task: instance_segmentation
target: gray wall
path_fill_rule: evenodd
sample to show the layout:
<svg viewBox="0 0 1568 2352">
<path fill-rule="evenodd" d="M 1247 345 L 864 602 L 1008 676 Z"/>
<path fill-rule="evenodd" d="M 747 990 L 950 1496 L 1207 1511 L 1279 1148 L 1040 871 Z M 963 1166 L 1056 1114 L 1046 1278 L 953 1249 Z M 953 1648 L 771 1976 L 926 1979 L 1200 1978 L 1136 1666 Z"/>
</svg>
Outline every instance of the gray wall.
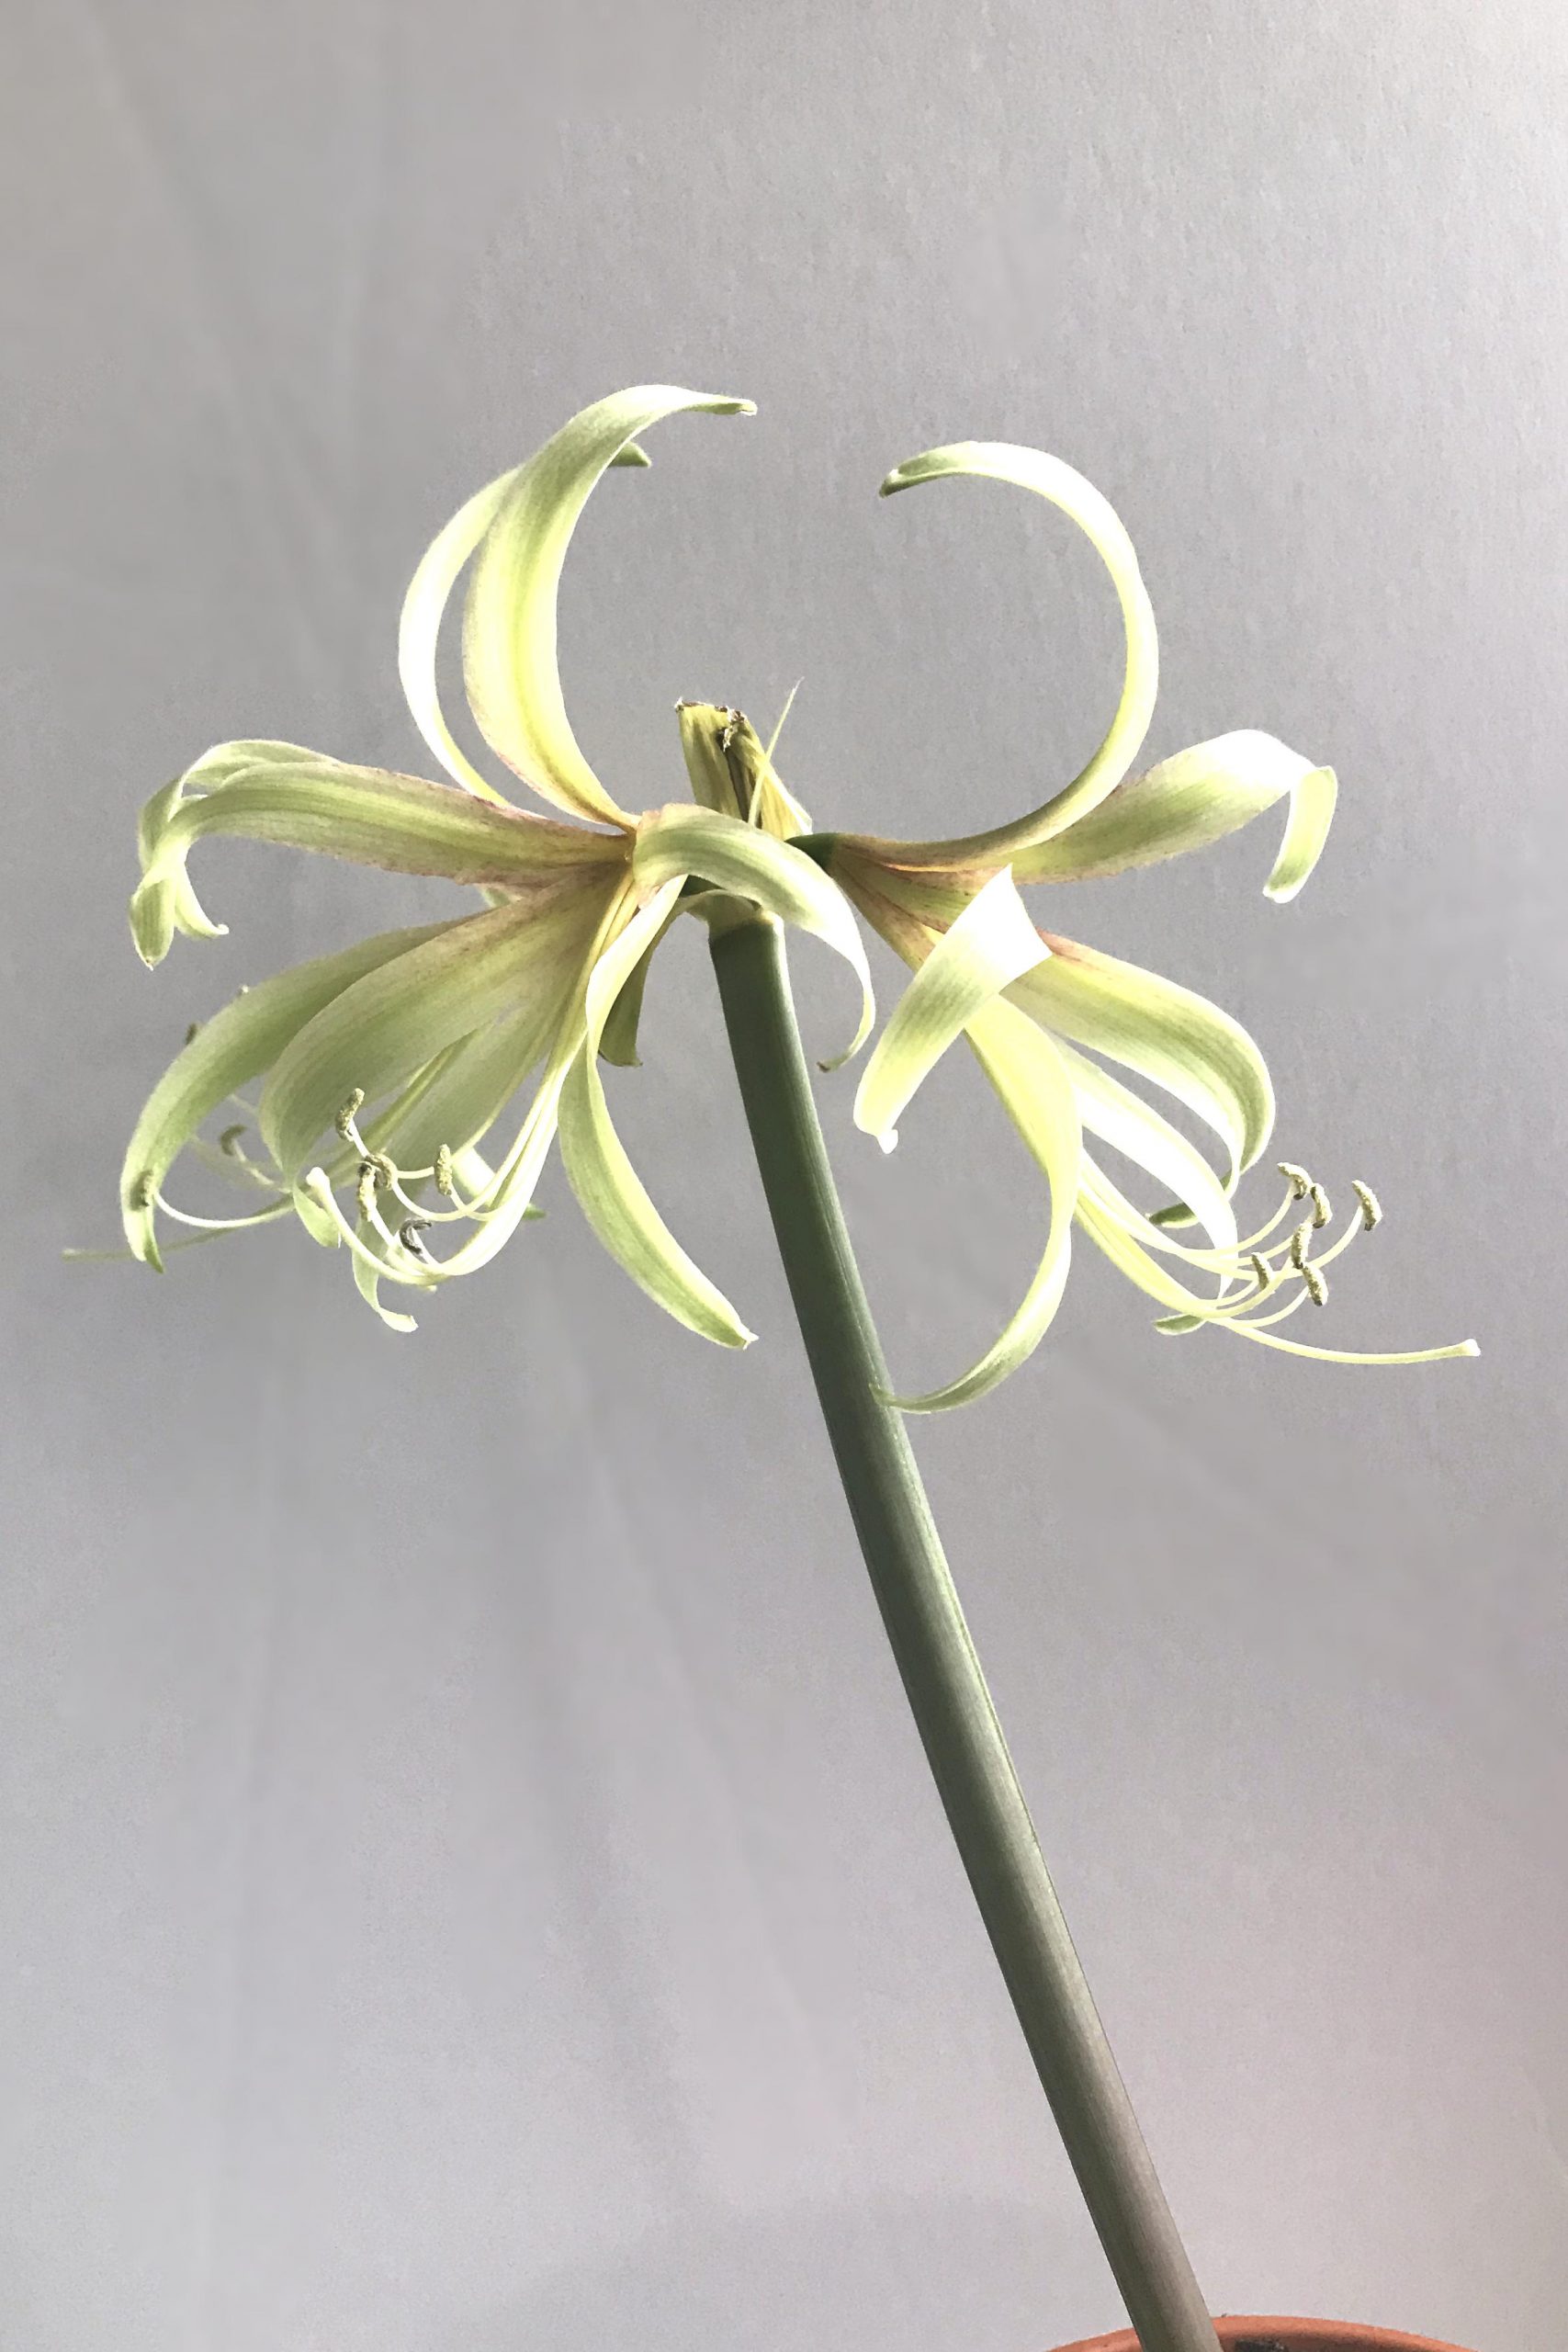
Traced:
<svg viewBox="0 0 1568 2352">
<path fill-rule="evenodd" d="M 939 1511 L 1103 2008 L 1214 2305 L 1356 2314 L 1502 2352 L 1556 2352 L 1568 2332 L 1568 2041 L 1563 2033 L 1561 1182 L 1565 18 L 1548 0 L 931 5 L 521 7 L 500 0 L 10 0 L 0 134 L 6 483 L 0 567 L 8 1084 L 0 2336 L 9 2352 L 795 2352 L 806 2346 L 1027 2352 L 1116 2317 L 904 1717 L 805 1385 L 694 934 L 658 971 L 648 1065 L 615 1099 L 651 1186 L 765 1337 L 742 1361 L 687 1339 L 601 1259 L 554 1173 L 548 1221 L 399 1341 L 298 1235 L 193 1254 L 161 1284 L 132 1268 L 62 1269 L 62 1244 L 112 1239 L 112 1181 L 129 1121 L 186 1024 L 246 980 L 450 894 L 253 849 L 212 853 L 204 871 L 233 936 L 143 974 L 123 929 L 139 801 L 210 740 L 257 731 L 412 763 L 391 650 L 408 568 L 457 499 L 602 390 L 666 376 L 757 398 L 757 421 L 662 427 L 654 471 L 601 494 L 569 578 L 567 686 L 590 754 L 634 806 L 682 791 L 670 703 L 684 692 L 773 712 L 800 673 L 784 771 L 822 820 L 929 832 L 1011 813 L 1082 758 L 1113 691 L 1117 632 L 1093 560 L 1040 509 L 982 487 L 878 506 L 881 470 L 931 442 L 974 434 L 1049 446 L 1100 482 L 1129 520 L 1162 621 L 1167 681 L 1152 750 L 1258 723 L 1340 768 L 1343 813 L 1319 878 L 1289 910 L 1260 898 L 1271 838 L 1062 900 L 1054 920 L 1220 995 L 1270 1052 L 1291 1154 L 1378 1183 L 1390 1212 L 1329 1310 L 1348 1345 L 1483 1338 L 1481 1363 L 1380 1376 L 1152 1336 L 1145 1306 L 1087 1251 L 1050 1350 L 993 1401 L 918 1433 Z M 1037 1221 L 1021 1155 L 956 1067 L 884 1164 L 828 1080 L 822 1096 L 895 1362 L 913 1380 L 953 1369 L 1016 1295 Z M 806 1010 L 826 1036 L 840 983 L 801 953 Z"/>
</svg>

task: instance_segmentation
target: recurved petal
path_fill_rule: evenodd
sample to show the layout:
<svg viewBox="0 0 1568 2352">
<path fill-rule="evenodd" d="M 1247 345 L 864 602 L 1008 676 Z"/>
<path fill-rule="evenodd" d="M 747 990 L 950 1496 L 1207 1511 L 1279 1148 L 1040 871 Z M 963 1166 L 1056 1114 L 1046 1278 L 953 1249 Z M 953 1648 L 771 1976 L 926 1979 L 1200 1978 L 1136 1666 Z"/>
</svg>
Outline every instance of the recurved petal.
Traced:
<svg viewBox="0 0 1568 2352">
<path fill-rule="evenodd" d="M 1274 1097 L 1267 1068 L 1254 1041 L 1235 1019 L 1201 996 L 1164 978 L 1048 932 L 1051 956 L 1009 989 L 1012 1001 L 1048 1029 L 1123 1064 L 1162 1087 L 1202 1119 L 1221 1139 L 1227 1154 L 1226 1188 L 1258 1157 L 1273 1126 Z"/>
<path fill-rule="evenodd" d="M 1064 831 L 1105 799 L 1126 774 L 1145 735 L 1157 692 L 1157 640 L 1154 616 L 1131 540 L 1109 502 L 1082 476 L 1057 458 L 1013 445 L 969 442 L 933 449 L 893 469 L 881 487 L 885 497 L 923 482 L 953 476 L 983 476 L 1030 490 L 1061 509 L 1086 533 L 1109 571 L 1122 612 L 1126 647 L 1122 691 L 1107 733 L 1087 765 L 1070 784 L 1022 818 L 979 833 L 925 842 L 877 842 L 891 862 L 908 866 L 948 866 L 1018 860 L 1023 852 Z"/>
<path fill-rule="evenodd" d="M 522 779 L 569 813 L 622 826 L 630 820 L 596 777 L 579 747 L 566 713 L 558 664 L 558 594 L 566 550 L 584 503 L 604 471 L 633 436 L 676 412 L 751 413 L 748 401 L 653 385 L 619 393 L 581 411 L 513 476 L 483 536 L 468 590 L 464 629 L 465 678 L 475 718 L 491 746 Z"/>
<path fill-rule="evenodd" d="M 581 887 L 564 890 L 549 902 L 515 901 L 443 927 L 437 934 L 345 989 L 299 1032 L 274 1067 L 260 1104 L 262 1134 L 288 1181 L 303 1171 L 317 1142 L 357 1090 L 371 1105 L 457 1039 L 479 1030 L 525 999 L 557 1001 L 571 983 L 606 903 L 603 888 Z"/>
<path fill-rule="evenodd" d="M 589 981 L 586 996 L 586 1033 L 563 1090 L 559 1108 L 559 1138 L 564 1167 L 588 1222 L 605 1249 L 650 1297 L 686 1328 L 724 1346 L 743 1347 L 754 1337 L 739 1320 L 732 1306 L 671 1236 L 637 1176 L 612 1123 L 599 1069 L 599 1051 L 606 1023 L 626 982 L 666 923 L 682 885 L 676 877 L 662 885 L 599 959 Z"/>
<path fill-rule="evenodd" d="M 652 892 L 672 878 L 694 876 L 724 893 L 754 902 L 781 921 L 821 939 L 849 963 L 862 984 L 862 1015 L 855 1034 L 845 1052 L 823 1067 L 836 1067 L 858 1050 L 874 1020 L 874 1004 L 863 943 L 849 899 L 816 861 L 795 847 L 716 810 L 676 804 L 646 818 L 639 826 L 632 863 L 633 876 L 640 891 Z"/>
<path fill-rule="evenodd" d="M 159 1266 L 152 1198 L 181 1149 L 230 1095 L 270 1067 L 298 1032 L 345 989 L 381 967 L 439 935 L 446 925 L 394 930 L 285 971 L 245 991 L 197 1030 L 152 1091 L 128 1145 L 119 1187 L 127 1240 L 137 1258 Z"/>
<path fill-rule="evenodd" d="M 1016 877 L 1027 883 L 1113 875 L 1217 842 L 1284 798 L 1289 802 L 1286 830 L 1265 894 L 1280 902 L 1294 897 L 1309 876 L 1324 846 L 1335 808 L 1337 783 L 1333 769 L 1317 766 L 1265 732 L 1240 729 L 1189 748 L 1125 782 L 1068 829 L 1021 854 L 1015 862 Z"/>
<path fill-rule="evenodd" d="M 625 866 L 624 837 L 592 833 L 520 810 L 478 801 L 472 795 L 425 780 L 303 755 L 291 762 L 273 759 L 241 767 L 197 797 L 164 789 L 142 811 L 141 843 L 145 871 L 131 905 L 132 933 L 144 961 L 155 965 L 167 951 L 180 911 L 186 859 L 195 842 L 210 833 L 233 835 L 303 849 L 389 870 L 440 876 L 456 882 L 525 889 Z"/>
<path fill-rule="evenodd" d="M 883 1030 L 862 1078 L 854 1107 L 855 1123 L 888 1150 L 897 1143 L 897 1119 L 925 1077 L 984 1005 L 1049 954 L 1004 867 L 987 883 L 941 937 L 919 967 Z"/>
<path fill-rule="evenodd" d="M 468 499 L 431 542 L 412 577 L 400 617 L 399 673 L 412 713 L 429 749 L 455 781 L 485 799 L 510 805 L 464 754 L 446 722 L 436 682 L 436 659 L 440 631 L 455 582 L 500 510 L 524 468 L 511 468 Z M 650 461 L 636 443 L 626 443 L 611 461 L 612 466 L 646 468 Z"/>
<path fill-rule="evenodd" d="M 1044 1251 L 1023 1298 L 993 1345 L 963 1375 L 923 1396 L 892 1399 L 905 1412 L 931 1412 L 973 1400 L 995 1387 L 1027 1359 L 1045 1335 L 1060 1303 L 1069 1272 L 1072 1227 L 1082 1158 L 1081 1121 L 1071 1080 L 1053 1041 L 1004 1000 L 987 1004 L 968 1023 L 967 1034 L 974 1051 L 1048 1182 L 1050 1222 Z"/>
</svg>

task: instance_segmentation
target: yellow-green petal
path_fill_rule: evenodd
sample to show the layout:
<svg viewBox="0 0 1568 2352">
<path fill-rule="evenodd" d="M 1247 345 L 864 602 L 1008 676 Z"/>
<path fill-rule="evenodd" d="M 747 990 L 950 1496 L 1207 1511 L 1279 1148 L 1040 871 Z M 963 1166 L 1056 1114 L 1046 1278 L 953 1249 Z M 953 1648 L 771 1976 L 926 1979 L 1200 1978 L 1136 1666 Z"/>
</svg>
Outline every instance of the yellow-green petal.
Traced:
<svg viewBox="0 0 1568 2352">
<path fill-rule="evenodd" d="M 140 1115 L 128 1147 L 120 1181 L 121 1211 L 128 1240 L 134 1256 L 155 1267 L 162 1265 L 154 1232 L 153 1197 L 180 1151 L 231 1094 L 269 1068 L 295 1035 L 342 991 L 375 970 L 439 935 L 448 926 L 432 925 L 391 931 L 287 970 L 246 990 L 198 1028 L 159 1081 Z"/>
<path fill-rule="evenodd" d="M 197 797 L 157 794 L 142 814 L 141 836 L 145 872 L 131 902 L 131 930 L 143 961 L 155 965 L 167 951 L 180 908 L 175 893 L 194 842 L 207 835 L 224 834 L 299 848 L 389 870 L 522 890 L 615 868 L 626 862 L 624 842 L 523 811 L 487 804 L 450 786 L 380 770 L 355 767 L 306 754 L 292 762 L 271 760 L 244 766 Z"/>
<path fill-rule="evenodd" d="M 892 862 L 909 866 L 947 866 L 1015 860 L 1027 849 L 1066 830 L 1104 799 L 1126 775 L 1146 732 L 1157 692 L 1158 655 L 1154 615 L 1131 540 L 1111 504 L 1090 482 L 1057 458 L 1014 445 L 969 442 L 933 449 L 893 469 L 881 487 L 885 497 L 922 482 L 955 476 L 982 476 L 1030 490 L 1061 509 L 1084 530 L 1107 567 L 1119 600 L 1125 629 L 1125 662 L 1122 694 L 1106 736 L 1077 777 L 1026 816 L 982 832 L 931 842 L 877 842 Z"/>
<path fill-rule="evenodd" d="M 457 1039 L 486 1026 L 506 1009 L 536 994 L 550 1001 L 570 984 L 604 909 L 603 891 L 578 887 L 542 909 L 530 902 L 509 903 L 458 922 L 340 994 L 298 1035 L 273 1068 L 260 1104 L 262 1134 L 288 1180 L 295 1180 L 350 1096 L 360 1089 L 371 1105 Z"/>
<path fill-rule="evenodd" d="M 1286 831 L 1265 894 L 1281 903 L 1294 897 L 1309 876 L 1324 847 L 1335 808 L 1337 785 L 1333 769 L 1316 765 L 1261 730 L 1237 730 L 1189 748 L 1127 780 L 1071 828 L 1020 854 L 1014 865 L 1017 880 L 1030 883 L 1114 875 L 1209 845 L 1231 834 L 1284 798 L 1289 802 Z"/>
<path fill-rule="evenodd" d="M 1056 934 L 1044 933 L 1052 956 L 1011 987 L 1010 999 L 1046 1028 L 1123 1064 L 1160 1086 L 1201 1117 L 1220 1137 L 1227 1155 L 1226 1189 L 1258 1159 L 1272 1129 L 1275 1105 L 1269 1072 L 1258 1048 L 1241 1024 L 1209 1001 L 1170 980 Z"/>
<path fill-rule="evenodd" d="M 851 904 L 836 883 L 803 851 L 718 811 L 676 804 L 645 819 L 639 826 L 632 863 L 633 876 L 641 891 L 652 892 L 672 878 L 694 876 L 727 894 L 756 903 L 777 919 L 822 940 L 849 962 L 862 986 L 862 1013 L 854 1036 L 844 1052 L 824 1067 L 836 1067 L 857 1052 L 874 1019 L 874 1003 L 863 943 Z"/>
<path fill-rule="evenodd" d="M 724 1346 L 743 1347 L 753 1339 L 728 1302 L 669 1232 L 630 1162 L 611 1119 L 599 1069 L 599 1049 L 606 1023 L 626 983 L 665 926 L 682 885 L 678 877 L 662 886 L 600 958 L 587 986 L 586 1033 L 559 1099 L 559 1136 L 563 1165 L 585 1216 L 602 1244 L 647 1295 L 684 1327 Z"/>
<path fill-rule="evenodd" d="M 992 1346 L 961 1376 L 923 1396 L 891 1399 L 907 1412 L 934 1412 L 973 1400 L 991 1390 L 1021 1364 L 1043 1339 L 1060 1304 L 1069 1272 L 1073 1218 L 1082 1158 L 1080 1118 L 1071 1080 L 1053 1042 L 1004 1000 L 987 1005 L 968 1024 L 967 1035 L 975 1053 L 1048 1182 L 1050 1224 L 1044 1251 L 1024 1297 Z"/>
<path fill-rule="evenodd" d="M 941 937 L 912 979 L 883 1030 L 862 1078 L 854 1107 L 855 1123 L 888 1150 L 896 1144 L 897 1117 L 926 1076 L 984 1005 L 1049 954 L 1004 867 L 987 882 Z"/>
<path fill-rule="evenodd" d="M 1145 1171 L 1190 1211 L 1192 1219 L 1203 1227 L 1214 1250 L 1235 1252 L 1238 1241 L 1235 1208 L 1223 1184 L 1194 1146 L 1145 1102 L 1088 1057 L 1058 1040 L 1057 1047 L 1071 1080 L 1085 1129 Z"/>
<path fill-rule="evenodd" d="M 597 778 L 579 747 L 566 713 L 558 664 L 558 594 L 563 562 L 577 520 L 595 483 L 629 439 L 675 412 L 750 413 L 750 402 L 667 386 L 636 388 L 595 403 L 576 415 L 513 476 L 483 535 L 468 591 L 464 630 L 464 667 L 468 697 L 480 729 L 497 754 L 532 788 L 575 816 L 620 826 L 631 821 Z"/>
</svg>

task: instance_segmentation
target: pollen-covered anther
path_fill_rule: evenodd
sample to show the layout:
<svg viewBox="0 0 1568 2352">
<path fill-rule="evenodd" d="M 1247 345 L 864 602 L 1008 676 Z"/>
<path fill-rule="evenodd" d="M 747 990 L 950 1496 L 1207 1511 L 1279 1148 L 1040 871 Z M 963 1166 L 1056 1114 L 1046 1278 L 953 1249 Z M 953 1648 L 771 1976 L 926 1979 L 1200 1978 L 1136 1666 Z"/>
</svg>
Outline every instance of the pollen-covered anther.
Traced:
<svg viewBox="0 0 1568 2352">
<path fill-rule="evenodd" d="M 357 1114 L 366 1101 L 365 1090 L 355 1088 L 335 1117 L 334 1125 L 338 1133 L 344 1141 L 353 1140 L 353 1132 Z"/>
<path fill-rule="evenodd" d="M 1326 1303 L 1328 1295 L 1328 1283 L 1317 1267 L 1307 1261 L 1301 1267 L 1300 1272 L 1308 1295 L 1315 1306 L 1322 1306 Z"/>
<path fill-rule="evenodd" d="M 1363 1229 L 1371 1232 L 1382 1219 L 1383 1213 L 1380 1203 L 1369 1186 L 1358 1180 L 1352 1180 L 1351 1187 L 1359 1204 Z"/>
<path fill-rule="evenodd" d="M 356 1204 L 361 1217 L 368 1222 L 373 1219 L 377 1194 L 384 1179 L 382 1171 L 375 1158 L 367 1157 L 360 1160 L 356 1180 Z"/>
<path fill-rule="evenodd" d="M 1290 1263 L 1294 1270 L 1304 1276 L 1309 1267 L 1308 1251 L 1316 1223 L 1315 1217 L 1301 1225 L 1292 1234 L 1289 1246 Z"/>
<path fill-rule="evenodd" d="M 134 1211 L 144 1211 L 152 1205 L 155 1193 L 155 1184 L 152 1170 L 143 1170 L 134 1181 L 129 1191 L 130 1203 Z"/>
<path fill-rule="evenodd" d="M 431 1262 L 430 1253 L 423 1238 L 423 1229 L 428 1220 L 416 1216 L 410 1216 L 399 1228 L 398 1238 L 402 1247 L 412 1256 L 424 1262 Z"/>
<path fill-rule="evenodd" d="M 1309 1187 L 1309 1196 L 1313 1207 L 1312 1222 L 1314 1228 L 1321 1229 L 1330 1222 L 1332 1211 L 1328 1196 L 1322 1186 L 1314 1182 Z"/>
<path fill-rule="evenodd" d="M 1279 1171 L 1290 1184 L 1292 1197 L 1297 1200 L 1305 1199 L 1313 1190 L 1314 1181 L 1307 1170 L 1296 1163 L 1282 1161 L 1278 1164 Z"/>
<path fill-rule="evenodd" d="M 455 1197 L 454 1156 L 450 1146 L 444 1143 L 436 1150 L 434 1165 L 434 1180 L 438 1194 L 449 1200 Z"/>
</svg>

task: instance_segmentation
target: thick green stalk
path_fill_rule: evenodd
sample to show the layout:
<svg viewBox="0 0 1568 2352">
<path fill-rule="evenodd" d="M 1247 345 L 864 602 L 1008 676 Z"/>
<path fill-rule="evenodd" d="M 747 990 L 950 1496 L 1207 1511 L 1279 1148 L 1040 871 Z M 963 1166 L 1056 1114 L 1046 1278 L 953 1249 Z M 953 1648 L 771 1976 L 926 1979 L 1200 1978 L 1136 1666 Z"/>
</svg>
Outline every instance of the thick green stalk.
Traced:
<svg viewBox="0 0 1568 2352">
<path fill-rule="evenodd" d="M 711 949 L 740 1091 L 785 1272 L 837 1463 L 879 1608 L 950 1826 L 1067 2153 L 1144 2352 L 1217 2352 L 1217 2338 L 1156 2177 L 1056 1899 L 931 1514 L 902 1417 L 883 1402 L 887 1375 L 830 1171 L 789 990 L 781 932 L 763 919 L 715 933 Z"/>
</svg>

